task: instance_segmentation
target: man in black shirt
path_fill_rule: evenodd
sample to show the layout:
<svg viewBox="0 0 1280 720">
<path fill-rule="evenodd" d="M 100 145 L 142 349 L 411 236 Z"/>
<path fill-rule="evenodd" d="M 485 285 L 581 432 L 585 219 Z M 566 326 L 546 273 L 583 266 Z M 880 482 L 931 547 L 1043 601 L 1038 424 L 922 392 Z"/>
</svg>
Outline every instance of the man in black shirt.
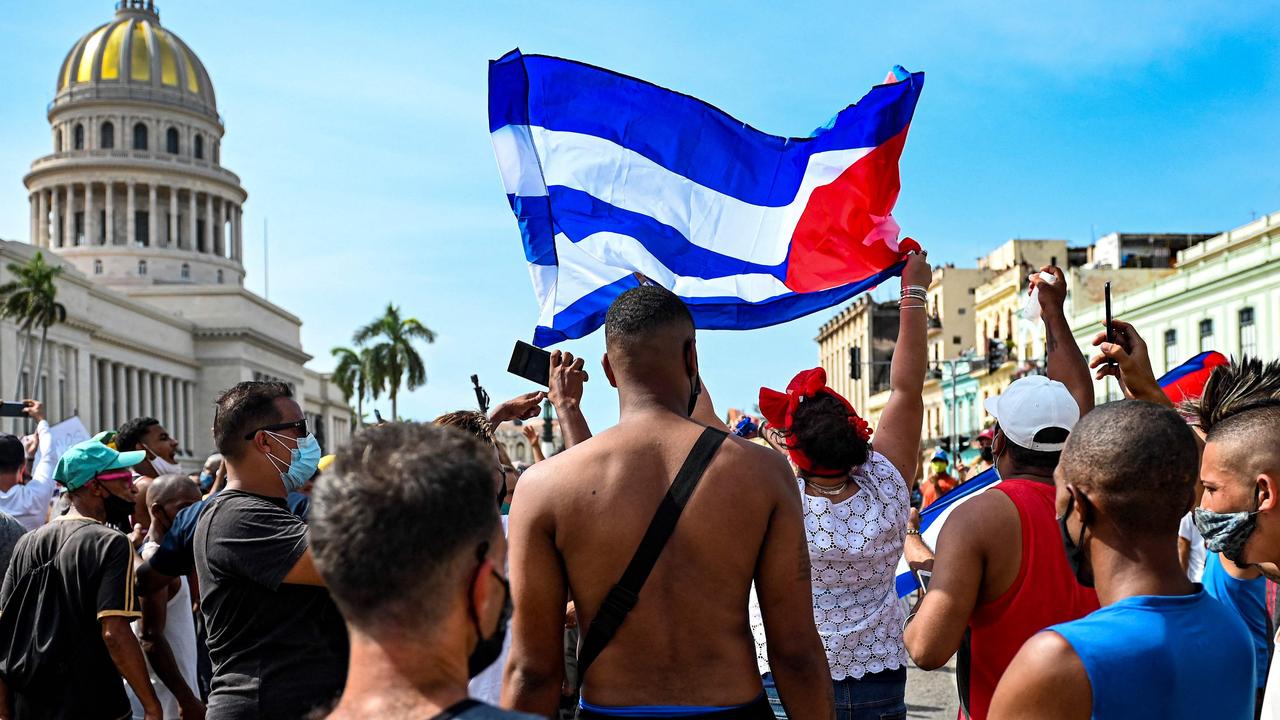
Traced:
<svg viewBox="0 0 1280 720">
<path fill-rule="evenodd" d="M 352 639 L 349 683 L 329 720 L 419 720 L 449 718 L 460 720 L 533 720 L 533 716 L 501 710 L 467 698 L 468 679 L 492 663 L 502 649 L 511 605 L 503 569 L 506 547 L 493 492 L 498 477 L 492 449 L 455 428 L 409 423 L 388 423 L 359 432 L 315 485 L 313 523 L 315 559 L 347 621 Z"/>
<path fill-rule="evenodd" d="M 321 453 L 287 384 L 272 382 L 242 382 L 218 398 L 213 431 L 215 442 L 227 466 L 226 488 L 205 502 L 196 524 L 194 556 L 214 673 L 208 704 L 209 720 L 264 718 L 283 720 L 304 717 L 316 708 L 326 706 L 341 690 L 346 676 L 347 638 L 341 618 L 314 566 L 307 526 L 287 509 L 286 497 L 314 474 Z"/>
<path fill-rule="evenodd" d="M 126 535 L 103 524 L 129 515 L 134 505 L 130 467 L 143 459 L 145 452 L 120 453 L 94 439 L 71 447 L 61 458 L 54 478 L 66 487 L 71 507 L 68 513 L 20 538 L 0 590 L 0 719 L 54 718 L 118 720 L 132 715 L 120 678 L 124 677 L 141 702 L 147 720 L 161 720 L 161 707 L 151 684 L 141 648 L 128 623 L 141 615 L 134 594 L 134 552 Z"/>
</svg>

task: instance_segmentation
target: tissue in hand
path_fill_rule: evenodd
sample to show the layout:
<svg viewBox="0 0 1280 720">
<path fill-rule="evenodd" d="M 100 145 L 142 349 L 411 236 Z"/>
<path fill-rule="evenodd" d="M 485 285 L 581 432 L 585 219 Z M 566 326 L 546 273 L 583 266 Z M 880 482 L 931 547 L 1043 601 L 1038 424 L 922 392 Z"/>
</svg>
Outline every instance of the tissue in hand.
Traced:
<svg viewBox="0 0 1280 720">
<path fill-rule="evenodd" d="M 1033 288 L 1029 295 L 1022 311 L 1022 317 L 1027 320 L 1033 322 L 1038 322 L 1041 318 L 1041 310 L 1038 299 L 1038 288 Z M 1042 281 L 1052 284 L 1056 282 L 1056 276 L 1049 272 L 1041 271 L 1039 275 Z"/>
</svg>

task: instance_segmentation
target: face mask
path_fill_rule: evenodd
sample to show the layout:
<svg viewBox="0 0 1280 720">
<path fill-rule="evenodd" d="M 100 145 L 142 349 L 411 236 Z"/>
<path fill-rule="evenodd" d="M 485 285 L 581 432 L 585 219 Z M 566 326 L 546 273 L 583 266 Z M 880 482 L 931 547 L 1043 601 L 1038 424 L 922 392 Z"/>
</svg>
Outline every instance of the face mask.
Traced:
<svg viewBox="0 0 1280 720">
<path fill-rule="evenodd" d="M 157 475 L 176 474 L 181 474 L 182 470 L 180 464 L 169 462 L 150 449 L 143 447 L 154 456 L 150 460 L 151 464 Z"/>
<path fill-rule="evenodd" d="M 980 449 L 980 459 L 984 462 L 994 465 L 994 456 L 990 447 L 985 447 Z"/>
<path fill-rule="evenodd" d="M 296 492 L 312 478 L 317 470 L 319 461 L 322 455 L 321 449 L 313 434 L 297 439 L 297 449 L 290 449 L 291 458 L 289 464 L 279 473 L 286 492 Z M 282 436 L 267 430 L 267 434 L 287 449 L 290 448 L 281 440 Z M 270 461 L 279 469 L 280 461 L 272 455 L 268 454 Z"/>
<path fill-rule="evenodd" d="M 1193 510 L 1194 523 L 1203 537 L 1209 550 L 1220 554 L 1239 565 L 1244 565 L 1241 558 L 1245 546 L 1250 536 L 1256 528 L 1258 511 L 1248 512 L 1220 513 L 1199 508 Z"/>
<path fill-rule="evenodd" d="M 110 492 L 104 500 L 104 506 L 107 524 L 122 528 L 130 528 L 129 519 L 135 508 L 134 502 L 118 496 Z"/>
<path fill-rule="evenodd" d="M 1070 495 L 1065 513 L 1059 519 L 1059 526 L 1068 563 L 1077 582 L 1084 587 L 1092 588 L 1094 584 L 1092 577 L 1086 578 L 1084 571 L 1086 567 L 1082 543 L 1085 530 L 1083 523 L 1077 540 L 1073 541 L 1070 536 L 1067 526 L 1067 518 L 1071 515 L 1074 505 L 1074 495 Z"/>
<path fill-rule="evenodd" d="M 491 571 L 494 577 L 502 584 L 504 591 L 504 605 L 493 633 L 485 638 L 479 626 L 478 613 L 473 610 L 471 614 L 473 624 L 476 630 L 478 642 L 468 659 L 469 678 L 474 678 L 496 662 L 502 652 L 513 607 L 510 592 L 509 582 L 495 571 Z"/>
<path fill-rule="evenodd" d="M 947 468 L 947 463 L 943 462 L 933 462 L 931 465 L 932 469 L 935 474 L 942 474 L 946 472 Z"/>
<path fill-rule="evenodd" d="M 199 485 L 202 492 L 208 492 L 212 487 L 214 480 L 213 474 L 207 471 L 203 471 L 200 475 L 199 481 Z"/>
</svg>

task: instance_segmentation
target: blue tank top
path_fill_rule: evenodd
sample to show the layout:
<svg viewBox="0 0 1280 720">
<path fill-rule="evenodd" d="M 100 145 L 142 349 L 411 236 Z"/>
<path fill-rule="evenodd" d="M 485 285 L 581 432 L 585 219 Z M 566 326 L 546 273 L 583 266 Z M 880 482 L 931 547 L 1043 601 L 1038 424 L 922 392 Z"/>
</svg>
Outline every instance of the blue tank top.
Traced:
<svg viewBox="0 0 1280 720">
<path fill-rule="evenodd" d="M 1254 716 L 1254 652 L 1248 631 L 1237 615 L 1203 591 L 1185 596 L 1134 596 L 1106 606 L 1081 619 L 1049 627 L 1069 642 L 1083 663 L 1092 689 L 1092 718 L 1099 720 L 1133 720 L 1137 718 L 1159 718 L 1163 720 L 1251 720 Z"/>
<path fill-rule="evenodd" d="M 1205 591 L 1241 617 L 1252 636 L 1255 652 L 1256 688 L 1265 688 L 1271 655 L 1270 642 L 1270 622 L 1265 602 L 1266 580 L 1262 576 L 1249 580 L 1238 579 L 1230 575 L 1222 565 L 1225 561 L 1218 553 L 1209 553 L 1206 559 L 1202 580 Z"/>
</svg>

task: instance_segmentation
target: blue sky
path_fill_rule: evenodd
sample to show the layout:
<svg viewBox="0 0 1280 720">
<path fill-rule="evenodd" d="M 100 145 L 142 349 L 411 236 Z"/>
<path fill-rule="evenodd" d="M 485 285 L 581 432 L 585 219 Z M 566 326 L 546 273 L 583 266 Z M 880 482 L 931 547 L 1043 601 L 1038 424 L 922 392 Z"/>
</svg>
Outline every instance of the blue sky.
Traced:
<svg viewBox="0 0 1280 720">
<path fill-rule="evenodd" d="M 515 225 L 505 201 L 486 130 L 486 62 L 514 47 L 594 63 L 700 97 L 768 133 L 805 135 L 881 79 L 894 63 L 928 75 L 903 159 L 903 191 L 895 214 L 905 231 L 924 242 L 934 260 L 965 264 L 1009 237 L 1055 237 L 1086 245 L 1095 231 L 1221 231 L 1280 208 L 1280 53 L 1280 3 L 1147 3 L 810 3 L 787 10 L 777 3 L 677 2 L 504 3 L 182 2 L 161 3 L 161 21 L 196 51 L 211 74 L 227 129 L 221 160 L 241 177 L 250 197 L 245 209 L 247 286 L 263 291 L 262 220 L 270 220 L 271 299 L 303 317 L 303 342 L 318 370 L 331 368 L 329 352 L 391 300 L 440 334 L 424 351 L 430 384 L 401 399 L 401 414 L 420 419 L 475 403 L 467 377 L 477 371 L 495 399 L 527 389 L 504 371 L 513 340 L 530 336 L 537 312 Z M 0 238 L 27 240 L 28 206 L 21 180 L 32 159 L 52 151 L 44 114 L 61 60 L 79 36 L 111 16 L 110 0 L 1 1 L 0 18 Z M 699 345 L 705 381 L 721 406 L 752 407 L 759 385 L 783 386 L 795 371 L 817 364 L 816 330 L 834 308 L 766 331 L 701 333 Z M 616 397 L 596 371 L 584 405 L 598 427 L 616 420 Z M 598 370 L 600 334 L 566 345 Z"/>
</svg>

